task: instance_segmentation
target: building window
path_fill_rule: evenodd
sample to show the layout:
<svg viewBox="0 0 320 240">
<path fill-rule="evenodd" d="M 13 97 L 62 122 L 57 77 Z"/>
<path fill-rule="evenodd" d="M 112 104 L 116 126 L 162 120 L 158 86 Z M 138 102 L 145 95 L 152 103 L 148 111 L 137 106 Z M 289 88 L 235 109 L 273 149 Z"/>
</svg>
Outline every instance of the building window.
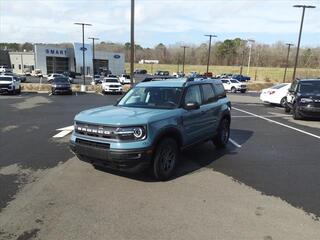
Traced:
<svg viewBox="0 0 320 240">
<path fill-rule="evenodd" d="M 19 64 L 19 70 L 21 70 L 21 64 Z"/>
<path fill-rule="evenodd" d="M 12 64 L 12 69 L 14 69 L 14 64 Z"/>
<path fill-rule="evenodd" d="M 34 70 L 34 65 L 33 66 L 32 64 L 31 69 Z"/>
</svg>

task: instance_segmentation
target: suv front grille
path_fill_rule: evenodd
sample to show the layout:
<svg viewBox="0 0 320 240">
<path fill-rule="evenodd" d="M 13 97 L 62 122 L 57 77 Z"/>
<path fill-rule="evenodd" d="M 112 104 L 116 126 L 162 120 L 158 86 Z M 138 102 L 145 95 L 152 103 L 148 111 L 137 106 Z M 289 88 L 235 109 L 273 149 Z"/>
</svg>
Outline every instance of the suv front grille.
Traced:
<svg viewBox="0 0 320 240">
<path fill-rule="evenodd" d="M 11 84 L 1 84 L 0 82 L 0 88 L 10 88 L 11 86 Z"/>
<path fill-rule="evenodd" d="M 115 85 L 109 85 L 109 87 L 117 88 L 121 86 Z"/>
<path fill-rule="evenodd" d="M 111 127 L 99 125 L 89 124 L 77 122 L 76 121 L 75 132 L 79 134 L 84 135 L 95 137 L 97 137 L 109 139 L 114 139 L 116 138 L 114 132 L 115 132 L 117 128 L 115 127 Z"/>
</svg>

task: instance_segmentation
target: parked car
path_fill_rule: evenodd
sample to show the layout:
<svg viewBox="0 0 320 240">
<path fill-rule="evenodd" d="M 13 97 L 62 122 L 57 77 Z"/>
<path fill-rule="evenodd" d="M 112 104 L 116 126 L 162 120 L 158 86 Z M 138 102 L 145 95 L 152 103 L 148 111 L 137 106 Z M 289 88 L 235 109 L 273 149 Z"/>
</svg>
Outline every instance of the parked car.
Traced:
<svg viewBox="0 0 320 240">
<path fill-rule="evenodd" d="M 131 82 L 130 75 L 124 74 L 122 74 L 119 78 L 119 82 L 122 84 L 131 84 Z"/>
<path fill-rule="evenodd" d="M 210 140 L 219 148 L 225 147 L 228 142 L 230 131 L 230 102 L 227 98 L 221 80 L 213 81 L 209 80 L 195 81 L 191 79 L 173 79 L 164 81 L 153 81 L 140 83 L 130 90 L 126 94 L 116 105 L 102 107 L 84 111 L 75 116 L 75 126 L 70 141 L 70 147 L 79 158 L 94 164 L 129 172 L 137 172 L 150 167 L 156 179 L 161 180 L 167 180 L 172 177 L 176 168 L 180 151 L 196 144 Z"/>
<path fill-rule="evenodd" d="M 233 80 L 234 79 L 238 79 L 237 80 L 242 82 L 245 81 L 249 81 L 251 78 L 250 77 L 238 74 L 239 75 L 232 75 Z"/>
<path fill-rule="evenodd" d="M 62 77 L 58 76 L 60 77 L 56 77 L 52 80 L 51 87 L 51 91 L 52 95 L 59 94 L 70 94 L 71 96 L 72 92 L 71 85 L 69 81 L 68 77 L 64 77 L 63 75 Z"/>
<path fill-rule="evenodd" d="M 103 79 L 102 86 L 102 92 L 105 93 L 118 93 L 122 94 L 122 86 L 119 82 L 117 78 L 115 78 L 107 77 Z"/>
<path fill-rule="evenodd" d="M 208 78 L 212 78 L 213 77 L 213 73 L 211 72 L 206 72 L 202 74 L 202 76 Z"/>
<path fill-rule="evenodd" d="M 7 75 L 1 74 L 0 77 L 0 93 L 7 93 L 16 94 L 20 94 L 21 90 L 20 80 L 16 77 L 11 75 Z"/>
<path fill-rule="evenodd" d="M 91 83 L 93 85 L 101 84 L 102 82 L 102 77 L 99 75 L 94 75 Z"/>
<path fill-rule="evenodd" d="M 235 74 L 231 73 L 222 73 L 218 75 L 217 74 L 217 78 L 233 78 L 231 77 Z"/>
<path fill-rule="evenodd" d="M 8 68 L 9 67 L 5 65 L 1 65 L 3 66 L 0 66 L 0 73 L 12 73 L 12 69 Z"/>
<path fill-rule="evenodd" d="M 286 97 L 289 89 L 291 85 L 290 83 L 280 83 L 282 84 L 277 84 L 269 88 L 263 89 L 262 90 L 260 96 L 260 100 L 264 102 L 264 103 L 275 104 L 280 105 L 284 107 L 286 103 Z"/>
<path fill-rule="evenodd" d="M 226 91 L 230 91 L 234 93 L 236 93 L 238 91 L 242 93 L 244 93 L 247 91 L 247 87 L 246 84 L 243 83 L 238 81 L 239 80 L 234 79 L 230 78 L 232 79 L 221 79 L 221 81 L 223 84 L 223 86 Z"/>
<path fill-rule="evenodd" d="M 301 80 L 296 80 L 292 83 L 290 89 L 289 87 L 288 93 L 286 97 L 285 112 L 289 112 L 292 111 L 294 119 L 301 119 L 305 118 L 310 117 L 320 118 L 320 79 L 305 79 Z"/>
<path fill-rule="evenodd" d="M 39 77 L 43 77 L 43 75 L 41 69 L 36 69 L 32 72 L 32 76 Z"/>
<path fill-rule="evenodd" d="M 157 76 L 169 76 L 170 75 L 169 71 L 165 71 L 159 70 L 155 72 L 154 75 Z"/>
<path fill-rule="evenodd" d="M 54 80 L 55 78 L 60 77 L 58 78 L 62 77 L 66 77 L 64 75 L 57 73 L 52 73 L 47 76 L 47 81 L 50 82 Z"/>
<path fill-rule="evenodd" d="M 73 79 L 75 79 L 77 75 L 76 72 L 68 71 L 66 71 L 62 73 L 63 75 L 69 77 Z"/>
<path fill-rule="evenodd" d="M 134 72 L 134 74 L 147 74 L 147 70 L 143 69 L 136 69 Z"/>
</svg>

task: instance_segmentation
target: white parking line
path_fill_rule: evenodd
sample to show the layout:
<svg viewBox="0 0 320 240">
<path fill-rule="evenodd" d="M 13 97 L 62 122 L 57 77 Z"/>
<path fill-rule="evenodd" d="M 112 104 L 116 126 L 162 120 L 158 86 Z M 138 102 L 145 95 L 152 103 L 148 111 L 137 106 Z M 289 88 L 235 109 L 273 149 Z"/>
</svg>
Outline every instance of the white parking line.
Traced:
<svg viewBox="0 0 320 240">
<path fill-rule="evenodd" d="M 290 126 L 274 120 L 272 120 L 268 118 L 255 114 L 241 109 L 234 107 L 233 108 L 233 109 L 239 111 L 256 117 L 267 121 L 273 123 L 277 124 L 282 126 L 299 132 L 316 138 L 319 139 L 320 139 L 320 136 L 316 135 L 306 131 Z"/>
<path fill-rule="evenodd" d="M 264 118 L 268 117 L 272 118 L 285 117 L 290 117 L 293 115 L 282 114 L 278 114 L 280 115 L 264 115 L 260 117 L 266 117 Z M 247 115 L 234 115 L 236 116 L 232 116 L 232 118 L 253 118 L 257 116 Z"/>
<path fill-rule="evenodd" d="M 229 138 L 229 141 L 235 146 L 239 148 L 243 147 L 235 141 L 233 139 Z"/>
</svg>

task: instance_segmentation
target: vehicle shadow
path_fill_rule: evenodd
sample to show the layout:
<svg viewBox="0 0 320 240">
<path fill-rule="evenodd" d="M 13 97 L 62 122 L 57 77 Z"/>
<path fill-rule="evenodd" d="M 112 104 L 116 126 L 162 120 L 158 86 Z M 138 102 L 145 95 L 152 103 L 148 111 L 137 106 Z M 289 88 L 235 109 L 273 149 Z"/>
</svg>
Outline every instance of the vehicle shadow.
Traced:
<svg viewBox="0 0 320 240">
<path fill-rule="evenodd" d="M 173 180 L 189 174 L 192 174 L 197 172 L 202 171 L 208 168 L 214 168 L 217 163 L 224 158 L 228 158 L 237 154 L 238 148 L 229 142 L 226 148 L 222 149 L 216 148 L 212 142 L 210 141 L 196 145 L 181 152 L 179 162 L 174 176 L 169 180 Z M 100 166 L 95 166 L 96 169 L 107 173 L 112 174 L 139 181 L 148 182 L 157 182 L 152 175 L 151 169 L 148 169 L 144 172 L 135 174 L 117 171 Z M 254 133 L 251 131 L 236 129 L 231 129 L 231 137 L 236 137 L 238 143 L 243 144 L 249 140 Z"/>
</svg>

